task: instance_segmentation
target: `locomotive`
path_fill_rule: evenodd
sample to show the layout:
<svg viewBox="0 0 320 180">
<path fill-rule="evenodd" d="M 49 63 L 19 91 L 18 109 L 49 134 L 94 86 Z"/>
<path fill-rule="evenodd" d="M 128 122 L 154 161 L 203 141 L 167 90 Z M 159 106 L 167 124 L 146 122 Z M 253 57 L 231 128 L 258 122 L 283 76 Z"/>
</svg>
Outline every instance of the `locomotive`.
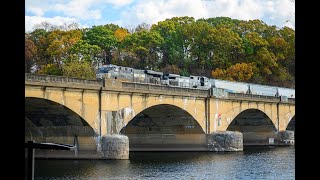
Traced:
<svg viewBox="0 0 320 180">
<path fill-rule="evenodd" d="M 288 98 L 295 98 L 295 89 L 281 87 L 277 87 L 257 84 L 240 82 L 236 82 L 224 80 L 209 78 L 202 76 L 194 76 L 190 75 L 189 77 L 176 74 L 167 73 L 150 70 L 143 70 L 109 64 L 108 65 L 104 65 L 97 70 L 96 75 L 96 79 L 118 79 L 124 81 L 151 84 L 163 85 L 175 87 L 186 88 L 191 88 L 195 89 L 208 90 L 211 88 L 217 88 L 224 89 L 230 93 L 235 93 L 250 94 L 268 96 L 273 96 L 277 97 L 284 96 Z"/>
</svg>

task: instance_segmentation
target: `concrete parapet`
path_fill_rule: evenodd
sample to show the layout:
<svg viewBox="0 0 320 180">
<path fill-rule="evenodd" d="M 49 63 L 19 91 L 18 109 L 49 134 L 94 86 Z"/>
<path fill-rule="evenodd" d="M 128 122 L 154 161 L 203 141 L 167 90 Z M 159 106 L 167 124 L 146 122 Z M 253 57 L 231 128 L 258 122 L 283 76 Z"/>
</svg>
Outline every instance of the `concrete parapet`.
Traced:
<svg viewBox="0 0 320 180">
<path fill-rule="evenodd" d="M 243 135 L 241 132 L 231 131 L 226 131 L 222 132 L 216 132 L 207 135 L 208 145 L 208 150 L 211 151 L 243 151 Z"/>
<path fill-rule="evenodd" d="M 123 135 L 107 135 L 100 138 L 100 141 L 97 149 L 99 154 L 101 155 L 103 159 L 129 159 L 129 140 L 127 136 Z"/>
<path fill-rule="evenodd" d="M 122 88 L 122 82 L 120 80 L 112 79 L 105 79 L 105 87 L 114 88 Z"/>
<path fill-rule="evenodd" d="M 294 131 L 284 130 L 286 131 L 282 131 L 278 132 L 278 145 L 294 145 L 294 139 L 295 141 L 294 135 Z"/>
</svg>

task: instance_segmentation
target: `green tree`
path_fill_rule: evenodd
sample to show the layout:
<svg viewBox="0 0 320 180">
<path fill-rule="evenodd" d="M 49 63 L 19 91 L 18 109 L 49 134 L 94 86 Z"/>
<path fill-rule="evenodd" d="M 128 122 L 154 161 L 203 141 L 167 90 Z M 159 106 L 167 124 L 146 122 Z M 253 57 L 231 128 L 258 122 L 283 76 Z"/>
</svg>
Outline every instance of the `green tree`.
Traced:
<svg viewBox="0 0 320 180">
<path fill-rule="evenodd" d="M 97 64 L 98 62 L 97 58 L 96 60 L 97 55 L 101 52 L 101 48 L 100 47 L 96 45 L 92 45 L 83 40 L 80 40 L 72 46 L 70 50 L 71 60 L 82 61 L 86 61 L 92 64 Z"/>
<path fill-rule="evenodd" d="M 235 63 L 238 62 L 242 61 L 244 53 L 243 46 L 243 42 L 242 40 L 237 33 L 234 32 L 229 29 L 223 28 L 216 28 L 218 29 L 214 29 L 213 33 L 211 36 L 214 46 L 213 44 L 213 49 L 212 66 L 208 66 L 211 67 L 217 67 L 226 68 Z"/>
<path fill-rule="evenodd" d="M 234 32 L 229 29 L 223 28 L 216 28 L 204 21 L 198 21 L 185 26 L 184 30 L 189 46 L 190 57 L 191 65 L 191 70 L 200 69 L 200 71 L 192 71 L 196 74 L 210 76 L 210 70 L 218 67 L 222 68 L 226 68 L 235 62 L 239 62 L 242 55 L 243 54 L 242 41 L 238 34 Z"/>
<path fill-rule="evenodd" d="M 159 55 L 160 51 L 159 46 L 163 43 L 164 39 L 162 38 L 158 32 L 150 31 L 138 31 L 127 37 L 124 41 L 124 47 L 129 51 L 135 53 L 139 60 L 139 67 L 136 68 L 140 68 L 145 69 L 143 68 L 157 69 L 159 65 Z"/>
<path fill-rule="evenodd" d="M 292 29 L 288 27 L 283 27 L 283 28 L 279 30 L 279 32 L 281 36 L 285 41 L 287 46 L 286 49 L 285 59 L 280 62 L 283 67 L 287 67 L 286 68 L 293 78 L 295 77 L 295 31 Z"/>
<path fill-rule="evenodd" d="M 276 61 L 277 60 L 275 55 L 271 52 L 266 49 L 268 48 L 264 48 L 264 47 L 259 50 L 254 58 L 256 58 L 255 62 L 254 60 L 256 66 L 259 70 L 260 74 L 264 77 L 268 76 L 266 75 L 271 75 L 274 70 L 274 69 L 278 67 L 278 65 Z"/>
<path fill-rule="evenodd" d="M 113 32 L 114 32 L 121 27 L 117 26 L 119 25 L 114 24 L 110 23 L 112 24 L 108 24 L 104 25 L 105 28 Z"/>
<path fill-rule="evenodd" d="M 115 46 L 117 42 L 117 40 L 115 36 L 114 37 L 114 32 L 106 27 L 107 26 L 94 26 L 86 32 L 84 36 L 84 40 L 86 40 L 89 44 L 98 46 L 103 50 L 102 55 L 102 63 L 105 64 L 110 64 L 112 59 L 112 55 L 111 50 L 116 47 Z"/>
<path fill-rule="evenodd" d="M 46 51 L 49 45 L 49 43 L 47 39 L 47 37 L 49 33 L 43 29 L 37 29 L 35 30 L 29 34 L 27 35 L 29 36 L 28 39 L 30 39 L 34 44 L 36 46 L 37 52 L 34 58 L 34 59 L 36 66 L 36 71 L 40 69 L 39 68 L 47 64 L 54 63 L 50 61 L 50 57 L 47 53 Z"/>
<path fill-rule="evenodd" d="M 161 21 L 151 27 L 151 31 L 156 31 L 163 37 L 164 41 L 160 47 L 160 49 L 162 56 L 162 62 L 159 66 L 164 67 L 168 64 L 171 65 L 175 64 L 182 68 L 186 68 L 187 66 L 185 59 L 187 51 L 187 44 L 185 44 L 186 37 L 184 35 L 182 30 L 186 24 L 189 24 L 195 21 L 193 17 L 184 16 L 186 17 L 176 17 L 169 19 L 164 20 L 166 21 Z"/>
<path fill-rule="evenodd" d="M 200 71 L 195 73 L 201 73 L 202 70 L 204 70 L 207 64 L 212 57 L 213 52 L 212 52 L 214 44 L 213 38 L 214 36 L 214 28 L 207 23 L 202 21 L 198 21 L 188 24 L 187 23 L 184 27 L 183 32 L 186 38 L 186 43 L 189 50 L 187 55 L 186 53 L 186 60 L 191 63 L 188 64 L 190 64 L 189 69 L 196 70 L 200 70 Z"/>
<path fill-rule="evenodd" d="M 85 61 L 80 61 L 82 62 L 76 61 L 72 61 L 67 63 L 62 66 L 62 71 L 64 76 L 72 77 L 76 78 L 85 79 L 92 79 L 94 80 L 96 78 L 94 69 L 91 65 L 91 64 Z"/>
<path fill-rule="evenodd" d="M 35 73 L 39 74 L 52 75 L 60 76 L 62 75 L 62 71 L 61 67 L 60 67 L 55 64 L 48 64 L 41 66 L 41 68 Z"/>
<path fill-rule="evenodd" d="M 200 18 L 202 19 L 198 19 L 198 21 L 203 21 L 208 23 L 214 27 L 219 28 L 227 28 L 225 29 L 235 30 L 237 26 L 238 26 L 241 21 L 240 20 L 234 19 L 227 17 L 217 17 L 213 18 L 210 18 L 206 19 Z"/>
</svg>

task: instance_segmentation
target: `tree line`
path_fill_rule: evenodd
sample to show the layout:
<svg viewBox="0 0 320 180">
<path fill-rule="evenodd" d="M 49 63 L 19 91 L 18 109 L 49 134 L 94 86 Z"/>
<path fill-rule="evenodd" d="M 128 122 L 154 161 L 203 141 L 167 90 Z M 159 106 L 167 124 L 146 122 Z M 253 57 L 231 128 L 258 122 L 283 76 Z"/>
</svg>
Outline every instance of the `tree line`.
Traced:
<svg viewBox="0 0 320 180">
<path fill-rule="evenodd" d="M 186 16 L 182 17 L 175 17 L 150 25 L 143 23 L 132 29 L 127 29 L 114 24 L 99 25 L 88 28 L 79 28 L 74 24 L 64 28 L 44 23 L 31 32 L 25 34 L 25 72 L 31 73 L 54 75 L 61 75 L 80 78 L 95 79 L 95 69 L 104 64 L 112 64 L 140 69 L 151 69 L 157 71 L 179 74 L 184 76 L 193 75 L 206 76 L 212 78 L 288 87 L 295 88 L 295 31 L 288 27 L 279 28 L 268 25 L 260 20 L 251 20 L 247 21 L 221 17 L 196 20 L 192 17 Z"/>
</svg>

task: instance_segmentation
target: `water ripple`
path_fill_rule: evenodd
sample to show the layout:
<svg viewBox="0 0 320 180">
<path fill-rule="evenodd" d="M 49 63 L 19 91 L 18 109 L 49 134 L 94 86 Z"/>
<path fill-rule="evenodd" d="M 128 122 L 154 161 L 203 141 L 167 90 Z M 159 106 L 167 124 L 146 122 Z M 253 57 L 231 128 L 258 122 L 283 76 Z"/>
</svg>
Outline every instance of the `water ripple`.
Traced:
<svg viewBox="0 0 320 180">
<path fill-rule="evenodd" d="M 257 148 L 247 149 L 243 152 L 227 152 L 222 153 L 212 152 L 130 152 L 130 160 L 35 160 L 35 179 L 50 179 L 83 179 L 132 180 L 139 180 L 143 179 L 152 180 L 174 180 L 178 179 L 203 180 L 244 180 L 251 179 L 260 180 L 283 179 L 288 180 L 295 179 L 295 150 L 293 146 L 287 147 Z"/>
</svg>

